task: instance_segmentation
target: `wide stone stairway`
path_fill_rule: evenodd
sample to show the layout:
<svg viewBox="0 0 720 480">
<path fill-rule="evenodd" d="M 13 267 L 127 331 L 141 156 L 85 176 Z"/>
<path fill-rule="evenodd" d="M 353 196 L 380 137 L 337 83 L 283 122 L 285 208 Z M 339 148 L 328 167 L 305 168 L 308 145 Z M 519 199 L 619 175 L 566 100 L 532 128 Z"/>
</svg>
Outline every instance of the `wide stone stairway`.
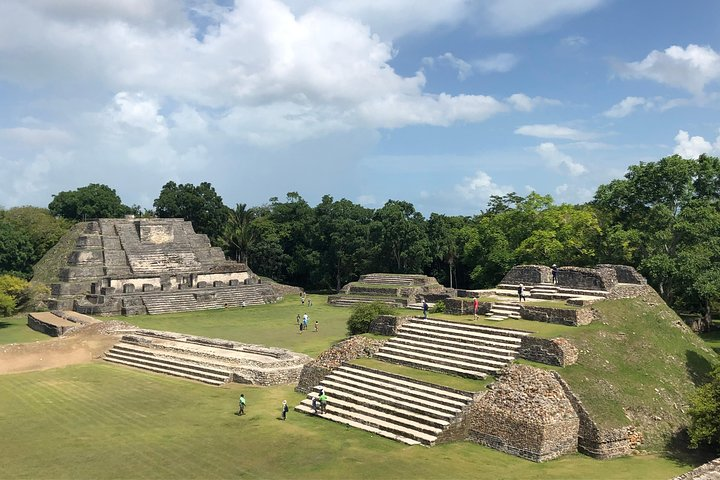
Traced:
<svg viewBox="0 0 720 480">
<path fill-rule="evenodd" d="M 530 332 L 467 324 L 434 319 L 413 318 L 398 329 L 397 335 L 391 338 L 379 351 L 375 356 L 380 360 L 421 369 L 480 379 L 501 369 L 514 359 L 524 336 L 530 335 Z"/>
<path fill-rule="evenodd" d="M 406 377 L 361 366 L 347 364 L 334 370 L 296 407 L 297 411 L 312 414 L 412 445 L 420 444 L 433 445 L 444 430 L 449 427 L 461 411 L 473 401 L 473 393 L 422 382 Z M 312 407 L 312 399 L 319 396 L 322 388 L 330 399 L 325 413 L 315 412 Z"/>
<path fill-rule="evenodd" d="M 242 306 L 244 301 L 246 306 L 253 305 L 261 305 L 265 303 L 266 291 L 268 287 L 264 285 L 249 285 L 237 287 L 218 287 L 203 289 L 181 290 L 173 292 L 151 293 L 144 293 L 141 298 L 147 309 L 147 314 L 158 314 L 215 309 L 220 309 L 226 307 L 237 307 Z"/>
<path fill-rule="evenodd" d="M 164 374 L 181 377 L 213 385 L 222 385 L 230 380 L 231 371 L 229 366 L 218 360 L 213 361 L 206 358 L 199 357 L 188 352 L 166 351 L 124 340 L 122 340 L 106 352 L 104 359 L 111 362 Z"/>
</svg>

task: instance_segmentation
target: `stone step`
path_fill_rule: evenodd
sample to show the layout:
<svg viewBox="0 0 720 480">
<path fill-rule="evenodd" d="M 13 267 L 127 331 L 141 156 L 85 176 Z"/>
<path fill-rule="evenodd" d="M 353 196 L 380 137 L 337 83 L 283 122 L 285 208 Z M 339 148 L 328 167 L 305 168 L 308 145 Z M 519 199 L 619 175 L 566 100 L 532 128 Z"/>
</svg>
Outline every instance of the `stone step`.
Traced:
<svg viewBox="0 0 720 480">
<path fill-rule="evenodd" d="M 470 378 L 483 379 L 489 374 L 496 370 L 483 368 L 473 368 L 469 369 L 456 366 L 452 366 L 435 362 L 413 358 L 401 355 L 379 352 L 375 354 L 376 358 L 392 363 L 408 366 L 415 368 L 451 374 Z"/>
<path fill-rule="evenodd" d="M 487 334 L 480 331 L 476 331 L 452 328 L 447 328 L 443 326 L 427 325 L 416 322 L 411 322 L 402 325 L 397 332 L 408 331 L 426 335 L 431 337 L 437 335 L 446 338 L 450 337 L 464 340 L 469 343 L 479 342 L 494 345 L 500 345 L 507 346 L 518 345 L 522 342 L 520 337 Z"/>
<path fill-rule="evenodd" d="M 350 378 L 333 372 L 322 380 L 321 386 L 342 391 L 365 398 L 384 399 L 386 403 L 395 402 L 400 406 L 408 409 L 413 408 L 429 411 L 433 406 L 426 396 L 418 395 L 415 391 L 408 389 L 402 391 L 386 389 L 384 384 L 370 381 L 361 377 Z M 453 414 L 463 406 L 463 402 L 457 402 L 439 396 L 434 406 L 437 412 Z"/>
<path fill-rule="evenodd" d="M 417 337 L 421 337 L 442 340 L 447 340 L 455 342 L 460 342 L 468 344 L 491 347 L 501 349 L 515 349 L 519 347 L 520 342 L 515 342 L 495 341 L 482 338 L 478 338 L 470 336 L 466 336 L 455 333 L 450 333 L 431 331 L 421 328 L 403 325 L 398 331 L 397 336 L 408 334 Z"/>
<path fill-rule="evenodd" d="M 222 375 L 228 375 L 229 371 L 234 366 L 223 359 L 216 358 L 200 357 L 192 352 L 184 351 L 179 351 L 169 346 L 161 350 L 156 348 L 143 346 L 128 342 L 122 341 L 112 347 L 110 352 L 121 352 L 130 355 L 135 355 L 156 360 L 170 362 L 175 362 L 180 366 L 190 365 L 191 367 L 211 373 Z M 133 332 L 137 336 L 146 336 L 141 333 Z M 150 337 L 156 340 L 163 337 Z M 192 344 L 191 342 L 184 342 Z"/>
<path fill-rule="evenodd" d="M 426 342 L 429 341 L 439 346 L 447 346 L 461 348 L 465 348 L 470 344 L 474 349 L 501 356 L 514 355 L 518 347 L 514 344 L 511 346 L 502 346 L 472 342 L 466 342 L 461 339 L 449 338 L 441 338 L 437 336 L 430 337 L 409 332 L 399 332 L 393 339 L 400 340 L 406 340 Z"/>
<path fill-rule="evenodd" d="M 395 411 L 403 411 L 413 418 L 427 418 L 428 421 L 438 426 L 443 426 L 449 424 L 459 410 L 454 408 L 450 410 L 439 409 L 435 408 L 435 405 L 415 403 L 399 400 L 391 396 L 380 397 L 375 393 L 370 391 L 366 391 L 362 388 L 343 384 L 341 389 L 323 383 L 315 389 L 322 387 L 328 396 L 334 399 L 340 399 L 366 405 L 383 405 L 377 407 L 378 409 L 391 408 Z"/>
<path fill-rule="evenodd" d="M 431 344 L 427 341 L 393 337 L 392 341 L 394 345 L 400 344 L 405 345 L 428 348 L 439 349 L 457 353 L 471 353 L 475 356 L 480 356 L 504 362 L 512 361 L 515 357 L 513 355 L 492 353 L 483 350 L 475 349 L 469 349 L 467 344 L 461 344 L 458 346 L 452 346 L 440 344 L 434 341 L 434 339 L 424 339 L 432 342 Z"/>
<path fill-rule="evenodd" d="M 457 400 L 461 402 L 467 402 L 473 400 L 474 396 L 473 392 L 461 390 L 451 387 L 426 382 L 392 372 L 383 371 L 362 365 L 351 364 L 345 363 L 333 372 L 354 372 L 362 375 L 368 379 L 375 379 L 380 380 L 387 384 L 395 384 L 413 389 L 418 391 L 441 396 Z"/>
<path fill-rule="evenodd" d="M 493 307 L 489 312 L 491 315 L 494 314 L 504 315 L 510 317 L 519 319 L 521 316 L 519 312 L 519 307 L 517 311 L 513 309 L 499 308 Z"/>
<path fill-rule="evenodd" d="M 519 303 L 515 302 L 497 302 L 493 303 L 492 308 L 501 308 L 507 310 L 520 310 L 521 307 Z"/>
<path fill-rule="evenodd" d="M 532 334 L 532 332 L 512 329 L 478 325 L 456 322 L 442 320 L 429 318 L 425 319 L 417 317 L 414 317 L 411 323 L 440 326 L 460 330 L 466 330 L 476 332 L 483 332 L 495 335 L 515 337 L 524 337 Z"/>
<path fill-rule="evenodd" d="M 216 379 L 224 382 L 230 377 L 230 371 L 189 362 L 183 358 L 158 357 L 148 353 L 113 348 L 105 354 L 106 357 L 122 359 L 130 361 L 134 361 L 152 366 L 171 369 L 196 375 Z"/>
<path fill-rule="evenodd" d="M 360 414 L 369 418 L 375 418 L 419 432 L 434 436 L 436 437 L 449 422 L 445 422 L 439 425 L 435 419 L 426 419 L 430 422 L 416 421 L 411 419 L 425 420 L 422 416 L 408 412 L 403 412 L 391 407 L 383 407 L 381 403 L 375 401 L 376 407 L 372 408 L 365 405 L 332 397 L 328 395 L 328 406 L 331 405 L 346 412 L 351 412 L 354 414 Z M 302 403 L 312 406 L 312 402 L 311 398 L 319 396 L 319 392 L 311 392 L 310 399 L 305 399 Z"/>
<path fill-rule="evenodd" d="M 157 373 L 180 377 L 182 378 L 189 379 L 217 386 L 224 384 L 226 382 L 208 378 L 204 376 L 198 376 L 190 374 L 186 374 L 172 369 L 167 369 L 158 367 L 154 367 L 130 360 L 110 357 L 106 357 L 105 360 L 110 362 L 133 367 Z"/>
<path fill-rule="evenodd" d="M 424 442 L 386 431 L 379 427 L 334 414 L 332 407 L 328 407 L 328 412 L 324 414 L 317 414 L 317 416 L 339 423 L 354 427 L 365 431 L 410 445 L 420 445 Z M 302 403 L 295 407 L 296 412 L 297 411 L 309 414 L 314 414 L 314 413 L 311 407 L 303 403 Z"/>
<path fill-rule="evenodd" d="M 389 341 L 378 352 L 403 355 L 408 357 L 432 361 L 441 364 L 455 365 L 466 367 L 486 367 L 492 369 L 500 369 L 508 362 L 503 362 L 484 357 L 480 355 L 476 356 L 467 354 L 459 354 L 432 348 L 417 347 L 400 344 L 394 344 Z"/>
</svg>

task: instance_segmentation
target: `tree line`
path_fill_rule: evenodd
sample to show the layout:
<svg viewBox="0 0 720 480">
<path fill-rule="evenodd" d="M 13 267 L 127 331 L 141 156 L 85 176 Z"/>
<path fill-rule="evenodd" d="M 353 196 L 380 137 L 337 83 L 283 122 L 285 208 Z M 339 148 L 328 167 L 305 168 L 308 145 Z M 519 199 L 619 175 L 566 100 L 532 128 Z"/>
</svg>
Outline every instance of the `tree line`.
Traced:
<svg viewBox="0 0 720 480">
<path fill-rule="evenodd" d="M 420 273 L 434 276 L 445 285 L 461 288 L 493 287 L 514 264 L 532 264 L 590 266 L 599 263 L 617 263 L 635 266 L 670 305 L 679 310 L 701 314 L 707 327 L 720 295 L 720 159 L 704 155 L 692 160 L 675 156 L 631 166 L 624 177 L 600 186 L 591 201 L 580 205 L 556 204 L 550 196 L 533 193 L 523 196 L 513 193 L 491 197 L 486 208 L 471 216 L 450 216 L 433 212 L 427 218 L 407 201 L 389 200 L 377 210 L 327 195 L 314 207 L 294 191 L 281 200 L 275 196 L 263 205 L 249 207 L 246 203 L 228 207 L 210 184 L 164 184 L 150 211 L 124 205 L 114 190 L 105 185 L 94 184 L 56 194 L 47 209 L 24 207 L 0 210 L 0 272 L 30 278 L 33 264 L 54 244 L 73 222 L 91 218 L 118 217 L 129 214 L 168 218 L 179 217 L 192 221 L 196 231 L 205 234 L 231 258 L 248 264 L 256 273 L 311 290 L 335 291 L 367 272 Z"/>
</svg>

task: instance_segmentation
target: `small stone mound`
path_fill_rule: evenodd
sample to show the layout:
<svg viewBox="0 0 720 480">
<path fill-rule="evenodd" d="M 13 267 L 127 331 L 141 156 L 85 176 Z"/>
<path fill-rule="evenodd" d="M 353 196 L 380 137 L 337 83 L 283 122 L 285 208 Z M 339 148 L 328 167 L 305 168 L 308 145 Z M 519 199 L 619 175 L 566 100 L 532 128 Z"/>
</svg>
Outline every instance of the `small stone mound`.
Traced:
<svg viewBox="0 0 720 480">
<path fill-rule="evenodd" d="M 350 361 L 359 358 L 373 356 L 380 348 L 384 344 L 385 340 L 377 340 L 362 336 L 352 336 L 334 345 L 329 349 L 319 355 L 313 363 L 317 366 L 325 367 L 330 369 L 339 367 L 344 362 Z"/>
</svg>

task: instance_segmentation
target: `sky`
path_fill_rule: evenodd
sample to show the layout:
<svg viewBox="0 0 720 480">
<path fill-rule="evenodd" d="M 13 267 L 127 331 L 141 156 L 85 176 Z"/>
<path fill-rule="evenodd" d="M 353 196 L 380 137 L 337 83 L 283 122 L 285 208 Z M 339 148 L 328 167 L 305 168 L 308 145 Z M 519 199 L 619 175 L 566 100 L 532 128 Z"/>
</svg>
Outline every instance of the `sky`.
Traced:
<svg viewBox="0 0 720 480">
<path fill-rule="evenodd" d="M 598 186 L 625 175 L 628 166 L 676 154 L 692 159 L 703 153 L 720 156 L 720 4 L 717 0 L 317 0 L 1 0 L 0 5 L 0 207 L 27 205 L 46 207 L 54 194 L 98 182 L 116 190 L 125 204 L 151 208 L 164 183 L 211 183 L 229 207 L 241 202 L 253 207 L 296 191 L 313 206 L 326 194 L 378 209 L 389 199 L 409 201 L 423 214 L 474 215 L 485 209 L 490 195 L 541 193 L 551 195 L 558 204 L 590 201 Z"/>
</svg>

